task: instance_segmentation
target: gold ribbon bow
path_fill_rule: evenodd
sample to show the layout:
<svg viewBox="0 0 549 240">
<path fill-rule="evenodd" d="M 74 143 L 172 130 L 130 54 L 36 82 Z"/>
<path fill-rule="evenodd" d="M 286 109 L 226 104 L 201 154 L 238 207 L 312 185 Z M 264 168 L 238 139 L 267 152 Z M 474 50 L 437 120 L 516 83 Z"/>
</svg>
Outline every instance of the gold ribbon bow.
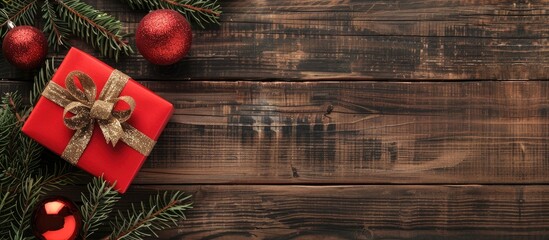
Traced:
<svg viewBox="0 0 549 240">
<path fill-rule="evenodd" d="M 110 143 L 114 147 L 120 140 L 139 152 L 144 155 L 148 156 L 156 142 L 126 122 L 131 116 L 135 108 L 136 104 L 133 98 L 129 96 L 118 96 L 128 81 L 130 77 L 115 69 L 111 74 L 98 98 L 96 100 L 96 86 L 91 77 L 84 73 L 79 71 L 73 71 L 68 74 L 65 80 L 66 89 L 57 84 L 52 81 L 46 87 L 42 95 L 53 102 L 64 108 L 63 117 L 65 125 L 69 128 L 76 131 L 63 152 L 61 156 L 72 164 L 76 165 L 91 139 L 96 122 L 98 124 L 107 143 Z M 130 109 L 119 111 L 114 109 L 115 104 L 120 101 L 124 102 L 130 106 Z M 83 91 L 76 86 L 74 77 L 79 78 Z M 68 112 L 74 113 L 73 117 L 67 117 Z"/>
</svg>

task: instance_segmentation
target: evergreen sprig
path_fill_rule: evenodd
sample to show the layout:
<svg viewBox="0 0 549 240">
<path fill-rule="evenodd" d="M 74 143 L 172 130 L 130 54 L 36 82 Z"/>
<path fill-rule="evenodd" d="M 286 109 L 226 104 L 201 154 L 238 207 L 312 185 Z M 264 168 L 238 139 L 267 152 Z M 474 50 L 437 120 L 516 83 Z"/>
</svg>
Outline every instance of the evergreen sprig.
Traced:
<svg viewBox="0 0 549 240">
<path fill-rule="evenodd" d="M 32 178 L 25 178 L 22 183 L 21 192 L 19 195 L 18 203 L 15 207 L 14 216 L 14 221 L 11 222 L 11 226 L 12 230 L 9 235 L 10 235 L 10 239 L 19 240 L 34 239 L 27 235 L 26 231 L 30 229 L 30 225 L 31 215 L 35 205 L 40 199 L 42 191 L 41 186 L 41 179 L 36 180 Z"/>
<path fill-rule="evenodd" d="M 45 64 L 35 76 L 34 79 L 34 83 L 31 91 L 29 97 L 30 101 L 30 105 L 33 106 L 37 101 L 41 95 L 46 86 L 51 79 L 56 69 L 55 66 L 55 62 L 54 57 L 50 59 L 46 60 Z"/>
<path fill-rule="evenodd" d="M 12 192 L 19 189 L 23 179 L 31 173 L 36 165 L 29 162 L 36 159 L 30 159 L 30 156 L 35 156 L 35 152 L 31 153 L 30 155 L 22 154 L 22 150 L 26 148 L 27 142 L 25 138 L 20 132 L 19 130 L 22 125 L 22 119 L 19 107 L 22 99 L 18 93 L 7 93 L 2 99 L 2 113 L 0 116 L 0 133 L 2 137 L 0 137 L 0 180 L 2 180 L 1 185 L 10 186 Z"/>
<path fill-rule="evenodd" d="M 102 224 L 109 216 L 112 211 L 114 206 L 120 198 L 119 194 L 105 181 L 100 176 L 99 178 L 95 178 L 87 185 L 88 193 L 87 197 L 83 192 L 81 196 L 82 203 L 81 210 L 83 223 L 81 236 L 83 240 L 88 238 L 96 231 L 97 231 Z"/>
<path fill-rule="evenodd" d="M 192 208 L 192 203 L 186 202 L 191 196 L 186 196 L 181 192 L 164 192 L 164 194 L 158 194 L 150 197 L 148 204 L 143 202 L 138 206 L 132 204 L 131 210 L 124 212 L 119 211 L 114 221 L 110 222 L 111 228 L 115 230 L 105 239 L 114 240 L 124 239 L 131 240 L 140 240 L 145 237 L 149 237 L 153 235 L 157 237 L 156 231 L 162 230 L 177 225 L 178 220 L 185 219 L 185 211 Z"/>
<path fill-rule="evenodd" d="M 5 12 L 0 12 L 0 36 L 3 38 L 9 30 L 7 26 L 9 21 L 11 21 L 18 25 L 33 25 L 34 21 L 37 12 L 38 4 L 38 0 L 20 0 L 18 1 L 12 1 L 8 4 L 4 4 L 7 6 L 2 10 Z"/>
<path fill-rule="evenodd" d="M 212 0 L 121 0 L 128 4 L 133 9 L 149 10 L 166 9 L 172 9 L 179 12 L 185 16 L 188 20 L 197 24 L 203 28 L 206 26 L 203 25 L 212 23 L 219 24 L 219 18 L 222 12 L 219 4 L 216 0 L 210 1 Z"/>
<path fill-rule="evenodd" d="M 38 175 L 43 176 L 42 188 L 45 193 L 50 192 L 54 190 L 60 190 L 64 186 L 71 185 L 75 183 L 78 178 L 82 175 L 82 172 L 76 171 L 74 167 L 66 161 L 58 160 L 54 161 L 50 161 L 52 166 L 47 165 L 43 167 L 38 169 Z"/>
<path fill-rule="evenodd" d="M 121 22 L 112 16 L 100 11 L 85 3 L 78 0 L 55 0 L 57 4 L 57 9 L 64 22 L 67 23 L 73 34 L 74 34 L 85 40 L 86 42 L 99 50 L 103 56 L 114 58 L 117 62 L 120 53 L 124 53 L 126 55 L 133 53 L 133 49 L 131 47 L 124 39 L 127 35 L 121 32 L 122 26 Z"/>
<path fill-rule="evenodd" d="M 15 205 L 15 199 L 16 198 L 12 197 L 12 193 L 7 191 L 5 192 L 3 191 L 4 187 L 6 189 L 10 187 L 8 186 L 0 185 L 0 189 L 2 189 L 2 192 L 3 196 L 0 196 L 0 236 L 8 236 L 11 230 L 11 223 L 13 211 L 12 209 Z"/>
<path fill-rule="evenodd" d="M 45 21 L 43 31 L 48 34 L 47 38 L 48 40 L 49 46 L 53 46 L 54 50 L 58 51 L 60 46 L 66 47 L 69 45 L 67 41 L 70 34 L 71 34 L 71 30 L 69 27 L 69 25 L 60 18 L 55 10 L 54 6 L 47 0 L 45 0 L 42 6 L 42 17 Z"/>
</svg>

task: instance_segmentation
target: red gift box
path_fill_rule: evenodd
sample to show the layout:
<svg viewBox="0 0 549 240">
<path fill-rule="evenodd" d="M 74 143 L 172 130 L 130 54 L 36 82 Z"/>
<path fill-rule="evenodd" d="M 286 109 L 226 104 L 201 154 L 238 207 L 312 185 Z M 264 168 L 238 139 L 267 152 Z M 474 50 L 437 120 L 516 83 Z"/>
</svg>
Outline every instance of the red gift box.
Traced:
<svg viewBox="0 0 549 240">
<path fill-rule="evenodd" d="M 114 147 L 106 141 L 100 128 L 95 124 L 90 141 L 75 165 L 95 176 L 102 176 L 111 184 L 116 182 L 116 188 L 119 192 L 124 193 L 141 167 L 147 157 L 120 140 Z M 42 96 L 37 103 L 24 125 L 22 131 L 27 135 L 57 154 L 61 155 L 69 143 L 75 132 L 67 127 L 64 122 L 64 108 L 48 99 Z M 127 123 L 151 139 L 156 141 L 173 113 L 173 105 L 130 78 L 118 96 L 131 96 L 135 102 L 135 108 Z M 70 72 L 80 71 L 90 76 L 97 88 L 97 97 L 102 90 L 114 69 L 97 59 L 75 48 L 71 49 L 51 80 L 65 89 L 65 80 Z M 81 88 L 77 81 L 76 85 Z"/>
</svg>

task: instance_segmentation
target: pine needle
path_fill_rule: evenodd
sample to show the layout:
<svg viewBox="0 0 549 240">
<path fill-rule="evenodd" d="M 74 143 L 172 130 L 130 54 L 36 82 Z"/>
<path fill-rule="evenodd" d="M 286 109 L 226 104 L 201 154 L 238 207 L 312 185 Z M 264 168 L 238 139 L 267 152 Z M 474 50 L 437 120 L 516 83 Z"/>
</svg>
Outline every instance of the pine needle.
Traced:
<svg viewBox="0 0 549 240">
<path fill-rule="evenodd" d="M 185 219 L 185 211 L 192 208 L 192 203 L 185 202 L 192 196 L 186 196 L 181 192 L 171 192 L 173 193 L 164 192 L 164 194 L 159 194 L 150 197 L 148 204 L 143 202 L 137 206 L 132 203 L 131 212 L 129 209 L 126 213 L 119 211 L 114 221 L 110 223 L 111 227 L 114 231 L 105 239 L 116 240 L 124 239 L 127 240 L 139 240 L 153 235 L 157 237 L 156 231 L 162 230 L 176 225 L 180 219 Z"/>
<path fill-rule="evenodd" d="M 15 205 L 15 198 L 12 193 L 6 190 L 10 188 L 7 186 L 0 185 L 0 189 L 3 196 L 0 197 L 0 236 L 8 236 L 11 230 L 10 227 L 11 227 L 10 222 L 13 218 L 13 213 Z"/>
<path fill-rule="evenodd" d="M 83 192 L 81 196 L 82 203 L 81 210 L 83 222 L 82 231 L 81 235 L 83 240 L 88 238 L 96 231 L 97 231 L 102 224 L 109 216 L 112 211 L 114 206 L 120 198 L 119 194 L 105 181 L 101 177 L 95 178 L 87 185 L 88 193 L 88 197 Z"/>
<path fill-rule="evenodd" d="M 219 18 L 222 12 L 219 3 L 215 0 L 145 0 L 121 0 L 128 4 L 133 9 L 149 10 L 166 9 L 171 9 L 179 12 L 185 16 L 189 21 L 198 24 L 200 27 L 205 28 L 205 24 L 219 24 Z"/>
<path fill-rule="evenodd" d="M 14 213 L 15 221 L 12 221 L 11 224 L 12 232 L 10 232 L 10 239 L 19 240 L 33 239 L 33 237 L 27 236 L 25 235 L 26 231 L 30 229 L 30 217 L 34 208 L 34 207 L 39 200 L 41 196 L 42 190 L 40 184 L 41 179 L 34 180 L 33 178 L 28 178 L 23 180 L 21 194 L 19 194 L 18 204 L 16 205 Z"/>
<path fill-rule="evenodd" d="M 60 46 L 67 48 L 69 44 L 68 44 L 67 40 L 71 32 L 71 31 L 67 23 L 62 21 L 59 17 L 57 13 L 52 5 L 49 0 L 45 0 L 42 6 L 42 10 L 43 14 L 42 17 L 45 21 L 44 25 L 43 30 L 47 35 L 49 46 L 53 46 L 54 50 L 58 51 Z"/>
<path fill-rule="evenodd" d="M 127 34 L 121 33 L 122 25 L 120 21 L 108 14 L 95 9 L 91 6 L 78 0 L 54 0 L 58 3 L 57 8 L 59 14 L 65 23 L 67 23 L 73 34 L 77 35 L 95 48 L 99 50 L 102 55 L 110 58 L 114 58 L 118 62 L 119 55 L 123 52 L 126 55 L 133 53 L 133 50 L 124 38 Z"/>
<path fill-rule="evenodd" d="M 52 59 L 47 59 L 44 65 L 36 75 L 35 74 L 33 87 L 32 89 L 29 96 L 31 106 L 33 106 L 37 102 L 43 91 L 46 86 L 51 79 L 55 71 L 56 71 L 54 58 L 50 58 Z"/>
</svg>

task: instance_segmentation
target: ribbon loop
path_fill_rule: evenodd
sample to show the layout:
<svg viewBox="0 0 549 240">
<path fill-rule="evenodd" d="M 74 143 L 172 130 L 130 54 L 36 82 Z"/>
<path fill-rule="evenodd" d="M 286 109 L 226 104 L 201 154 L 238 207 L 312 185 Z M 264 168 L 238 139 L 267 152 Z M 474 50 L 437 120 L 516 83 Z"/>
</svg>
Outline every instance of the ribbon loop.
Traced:
<svg viewBox="0 0 549 240">
<path fill-rule="evenodd" d="M 45 97 L 64 108 L 63 117 L 64 123 L 68 128 L 76 131 L 61 156 L 73 164 L 76 164 L 90 141 L 93 131 L 95 123 L 98 124 L 107 143 L 109 143 L 114 147 L 121 140 L 137 151 L 145 155 L 148 155 L 156 142 L 125 122 L 130 118 L 134 111 L 136 104 L 135 100 L 129 96 L 118 96 L 130 77 L 114 69 L 100 94 L 98 99 L 96 99 L 97 93 L 96 85 L 90 76 L 80 71 L 73 71 L 68 74 L 65 80 L 66 90 L 52 81 L 48 85 L 42 94 Z M 123 110 L 115 110 L 115 105 L 119 102 L 125 102 L 129 107 L 129 109 Z M 75 84 L 75 77 L 79 80 L 82 90 Z M 67 117 L 70 111 L 74 116 Z"/>
<path fill-rule="evenodd" d="M 79 102 L 71 102 L 65 107 L 63 115 L 64 117 L 64 122 L 65 124 L 69 129 L 76 130 L 83 128 L 91 122 L 92 120 L 90 119 L 88 107 L 85 105 Z M 69 112 L 76 114 L 72 117 L 66 118 L 66 117 Z"/>
<path fill-rule="evenodd" d="M 96 86 L 90 76 L 80 71 L 71 71 L 67 76 L 65 82 L 67 89 L 72 96 L 74 98 L 80 102 L 87 104 L 90 104 L 94 102 L 96 97 Z M 84 92 L 76 86 L 74 78 L 76 76 L 79 80 L 81 85 L 84 90 Z"/>
<path fill-rule="evenodd" d="M 122 97 L 111 99 L 115 102 L 112 103 L 115 104 L 119 101 L 125 102 L 130 108 L 131 109 L 119 111 L 113 111 L 112 114 L 120 123 L 126 122 L 131 116 L 132 115 L 136 105 L 134 99 L 128 96 L 120 96 Z"/>
</svg>

